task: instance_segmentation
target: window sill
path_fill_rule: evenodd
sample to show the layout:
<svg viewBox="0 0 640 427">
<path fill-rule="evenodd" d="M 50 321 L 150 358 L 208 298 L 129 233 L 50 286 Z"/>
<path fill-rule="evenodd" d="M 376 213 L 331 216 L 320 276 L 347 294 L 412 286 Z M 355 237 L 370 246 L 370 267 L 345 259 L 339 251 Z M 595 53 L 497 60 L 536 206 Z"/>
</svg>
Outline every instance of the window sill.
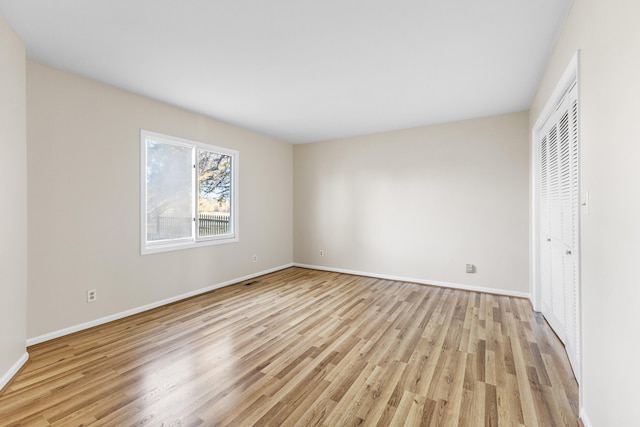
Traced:
<svg viewBox="0 0 640 427">
<path fill-rule="evenodd" d="M 141 250 L 141 255 L 145 255 L 189 249 L 196 248 L 220 245 L 238 242 L 240 238 L 236 235 L 234 236 L 229 236 L 205 239 L 202 240 L 179 243 L 152 244 L 144 246 Z"/>
</svg>

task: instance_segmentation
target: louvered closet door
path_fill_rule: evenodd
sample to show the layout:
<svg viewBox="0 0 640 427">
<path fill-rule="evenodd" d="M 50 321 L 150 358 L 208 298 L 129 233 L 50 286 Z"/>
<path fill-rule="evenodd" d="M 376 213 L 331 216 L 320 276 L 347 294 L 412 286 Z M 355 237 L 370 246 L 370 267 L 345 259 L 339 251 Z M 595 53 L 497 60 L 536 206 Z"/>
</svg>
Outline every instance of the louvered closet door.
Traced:
<svg viewBox="0 0 640 427">
<path fill-rule="evenodd" d="M 542 129 L 538 143 L 539 156 L 538 185 L 539 191 L 540 259 L 540 277 L 542 312 L 565 346 L 577 378 L 579 374 L 579 261 L 579 209 L 578 115 L 576 91 L 575 87 L 569 91 Z"/>
<path fill-rule="evenodd" d="M 561 180 L 559 142 L 559 122 L 554 118 L 548 129 L 548 203 L 548 233 L 546 237 L 545 248 L 546 264 L 545 268 L 548 272 L 547 282 L 543 288 L 544 300 L 548 301 L 548 306 L 543 308 L 543 313 L 560 338 L 565 341 L 566 337 L 564 324 L 565 314 L 565 294 L 563 285 L 562 266 L 562 255 L 563 249 L 561 239 Z"/>
<path fill-rule="evenodd" d="M 551 291 L 551 247 L 549 243 L 551 242 L 550 223 L 549 166 L 549 129 L 544 129 L 542 137 L 540 141 L 540 169 L 539 173 L 540 179 L 539 187 L 540 189 L 540 199 L 539 203 L 540 211 L 540 241 L 539 245 L 540 249 L 540 284 L 542 287 L 541 293 L 542 299 L 542 313 L 550 313 L 552 304 Z"/>
<path fill-rule="evenodd" d="M 562 204 L 562 237 L 565 250 L 563 261 L 563 281 L 564 285 L 566 314 L 565 319 L 566 339 L 565 343 L 570 361 L 578 378 L 580 355 L 580 320 L 579 253 L 580 248 L 579 241 L 579 217 L 580 213 L 579 198 L 579 161 L 578 128 L 578 110 L 577 89 L 575 85 L 568 94 L 567 131 L 567 170 L 563 181 L 569 181 L 566 185 L 567 189 Z"/>
</svg>

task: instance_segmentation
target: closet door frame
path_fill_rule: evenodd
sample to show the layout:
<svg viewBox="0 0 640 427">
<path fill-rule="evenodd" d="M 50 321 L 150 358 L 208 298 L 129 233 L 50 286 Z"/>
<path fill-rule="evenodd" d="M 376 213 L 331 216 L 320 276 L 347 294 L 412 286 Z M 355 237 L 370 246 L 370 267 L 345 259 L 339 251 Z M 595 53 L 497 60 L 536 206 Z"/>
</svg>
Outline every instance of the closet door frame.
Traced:
<svg viewBox="0 0 640 427">
<path fill-rule="evenodd" d="M 572 58 L 565 71 L 545 105 L 535 124 L 532 129 L 531 152 L 531 199 L 532 213 L 530 243 L 531 241 L 531 292 L 533 309 L 537 312 L 542 312 L 541 259 L 541 246 L 540 237 L 541 233 L 540 184 L 540 168 L 541 162 L 539 145 L 541 135 L 549 119 L 555 112 L 558 106 L 574 84 L 578 90 L 578 121 L 580 116 L 579 111 L 579 89 L 580 85 L 579 72 L 579 51 L 577 51 Z M 582 354 L 582 322 L 581 289 L 580 279 L 581 265 L 580 257 L 578 256 L 577 262 L 578 285 L 578 300 L 576 301 L 578 314 L 578 339 L 577 348 L 580 359 Z M 577 231 L 578 236 L 577 247 L 580 248 L 580 210 L 578 210 Z M 579 384 L 581 380 L 582 372 L 574 372 Z M 579 180 L 578 182 L 578 198 L 581 193 Z M 578 360 L 578 365 L 581 371 L 582 361 Z"/>
</svg>

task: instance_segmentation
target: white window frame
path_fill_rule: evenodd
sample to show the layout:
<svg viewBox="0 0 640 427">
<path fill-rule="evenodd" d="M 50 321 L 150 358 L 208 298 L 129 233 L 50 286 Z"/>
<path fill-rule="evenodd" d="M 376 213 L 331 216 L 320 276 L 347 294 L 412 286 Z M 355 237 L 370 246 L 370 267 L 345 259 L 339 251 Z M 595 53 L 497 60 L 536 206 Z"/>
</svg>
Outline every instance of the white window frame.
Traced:
<svg viewBox="0 0 640 427">
<path fill-rule="evenodd" d="M 140 222 L 141 234 L 141 255 L 145 255 L 164 252 L 201 247 L 239 242 L 239 152 L 235 150 L 162 134 L 141 129 L 140 135 L 141 163 L 141 198 Z M 147 173 L 146 167 L 147 161 L 147 153 L 146 146 L 149 139 L 179 146 L 190 147 L 193 151 L 192 157 L 194 166 L 192 174 L 193 196 L 192 205 L 194 218 L 191 237 L 178 239 L 149 242 L 147 236 Z M 231 197 L 230 232 L 223 235 L 199 237 L 197 230 L 198 204 L 198 187 L 196 167 L 196 154 L 198 149 L 223 154 L 231 157 L 232 167 Z"/>
</svg>

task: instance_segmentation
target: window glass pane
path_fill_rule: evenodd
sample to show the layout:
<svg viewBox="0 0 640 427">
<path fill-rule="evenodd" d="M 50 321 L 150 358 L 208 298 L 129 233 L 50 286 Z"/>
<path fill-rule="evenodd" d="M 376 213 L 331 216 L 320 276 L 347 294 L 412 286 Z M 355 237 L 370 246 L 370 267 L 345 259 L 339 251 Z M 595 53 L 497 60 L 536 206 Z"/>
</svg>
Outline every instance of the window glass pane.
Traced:
<svg viewBox="0 0 640 427">
<path fill-rule="evenodd" d="M 192 237 L 193 211 L 192 148 L 155 141 L 147 138 L 146 145 L 146 171 L 147 241 L 155 241 L 187 238 Z"/>
<path fill-rule="evenodd" d="M 222 235 L 232 232 L 230 217 L 232 206 L 231 196 L 232 182 L 232 164 L 230 156 L 210 151 L 198 150 L 197 154 L 198 162 L 198 237 L 204 237 Z"/>
</svg>

